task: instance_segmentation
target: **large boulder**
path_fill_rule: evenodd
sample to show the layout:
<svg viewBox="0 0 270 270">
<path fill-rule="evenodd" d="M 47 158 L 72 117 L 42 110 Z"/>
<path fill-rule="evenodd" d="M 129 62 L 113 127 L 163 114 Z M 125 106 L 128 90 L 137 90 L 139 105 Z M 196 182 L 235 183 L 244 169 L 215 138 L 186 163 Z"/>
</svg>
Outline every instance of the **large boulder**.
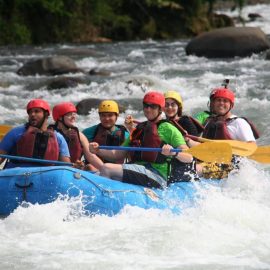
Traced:
<svg viewBox="0 0 270 270">
<path fill-rule="evenodd" d="M 202 56 L 210 58 L 228 58 L 237 56 L 244 57 L 249 56 L 254 53 L 258 53 L 262 51 L 266 50 L 270 48 L 270 43 L 263 31 L 259 28 L 255 27 L 227 27 L 225 28 L 217 29 L 212 31 L 203 33 L 199 35 L 190 41 L 186 47 L 186 51 L 187 55 L 191 55 Z"/>
<path fill-rule="evenodd" d="M 55 56 L 53 57 L 49 57 L 41 59 L 30 61 L 23 65 L 17 72 L 17 74 L 25 76 L 34 75 L 38 74 L 41 75 L 57 75 L 69 73 L 83 72 L 82 70 L 78 68 L 74 61 L 70 58 L 66 56 Z"/>
<path fill-rule="evenodd" d="M 93 98 L 90 98 L 82 100 L 76 105 L 77 113 L 81 115 L 86 115 L 90 112 L 92 108 L 98 108 L 98 106 L 101 101 L 101 99 Z"/>
</svg>

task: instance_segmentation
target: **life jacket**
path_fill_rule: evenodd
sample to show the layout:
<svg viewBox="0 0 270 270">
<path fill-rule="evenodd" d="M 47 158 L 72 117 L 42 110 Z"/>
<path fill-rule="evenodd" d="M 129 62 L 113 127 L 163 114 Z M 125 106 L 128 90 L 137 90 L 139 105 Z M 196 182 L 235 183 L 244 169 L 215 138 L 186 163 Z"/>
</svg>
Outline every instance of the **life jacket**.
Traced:
<svg viewBox="0 0 270 270">
<path fill-rule="evenodd" d="M 101 124 L 99 124 L 96 129 L 94 136 L 94 137 L 91 141 L 99 143 L 99 145 L 118 146 L 120 145 L 124 142 L 125 138 L 125 132 L 127 132 L 126 128 L 124 126 L 120 125 L 114 125 L 119 128 L 118 129 L 118 130 L 113 133 L 109 130 L 104 128 Z M 124 163 L 125 159 L 120 159 L 122 160 L 118 160 L 114 163 L 122 164 Z M 104 163 L 108 162 L 111 163 L 112 161 L 107 160 L 100 157 Z"/>
<path fill-rule="evenodd" d="M 99 143 L 99 145 L 118 146 L 122 144 L 124 142 L 125 138 L 125 132 L 127 131 L 125 127 L 121 125 L 114 125 L 119 128 L 119 129 L 112 134 L 113 133 L 109 130 L 105 128 L 100 124 L 98 124 L 93 138 L 91 141 Z"/>
<path fill-rule="evenodd" d="M 197 121 L 197 120 L 192 117 L 184 115 L 177 121 L 173 120 L 169 120 L 182 134 L 184 136 L 188 134 L 196 136 L 199 136 L 200 133 L 204 131 L 204 126 Z"/>
<path fill-rule="evenodd" d="M 76 160 L 80 160 L 83 154 L 83 149 L 80 138 L 79 131 L 77 127 L 70 127 L 67 129 L 58 129 L 56 125 L 51 125 L 50 124 L 49 129 L 51 128 L 62 134 L 66 141 L 69 149 L 71 162 L 76 162 Z"/>
<path fill-rule="evenodd" d="M 59 147 L 56 135 L 53 130 L 41 131 L 40 129 L 30 126 L 26 125 L 26 131 L 18 141 L 16 145 L 16 155 L 33 158 L 41 159 L 54 160 L 58 160 L 59 156 Z"/>
<path fill-rule="evenodd" d="M 160 138 L 158 134 L 158 127 L 161 123 L 165 122 L 169 122 L 166 120 L 162 120 L 157 123 L 155 123 L 148 121 L 143 122 L 137 125 L 136 129 L 132 132 L 130 139 L 130 146 L 141 147 L 159 148 L 163 146 L 165 144 L 164 143 Z M 163 163 L 167 161 L 166 157 L 159 152 L 155 152 L 135 151 L 134 152 L 130 152 L 130 154 L 131 162 L 142 161 L 146 162 L 159 163 Z"/>
<path fill-rule="evenodd" d="M 220 120 L 216 117 L 209 117 L 205 125 L 205 129 L 202 135 L 202 137 L 210 139 L 220 139 L 231 140 L 232 138 L 229 133 L 227 126 L 229 122 L 233 121 L 238 118 L 242 118 L 247 121 L 247 122 L 250 126 L 253 133 L 255 139 L 259 139 L 259 133 L 252 122 L 247 119 L 243 117 L 235 117 L 224 120 Z"/>
</svg>

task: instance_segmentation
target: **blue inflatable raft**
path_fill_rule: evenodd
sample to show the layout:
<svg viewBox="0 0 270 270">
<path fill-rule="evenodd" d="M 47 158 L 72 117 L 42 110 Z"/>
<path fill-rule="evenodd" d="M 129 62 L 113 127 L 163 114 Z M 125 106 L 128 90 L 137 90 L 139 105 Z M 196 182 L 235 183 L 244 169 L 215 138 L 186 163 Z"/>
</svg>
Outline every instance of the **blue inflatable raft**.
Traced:
<svg viewBox="0 0 270 270">
<path fill-rule="evenodd" d="M 65 195 L 71 197 L 82 196 L 85 213 L 88 215 L 103 214 L 111 216 L 117 214 L 127 205 L 135 206 L 147 209 L 151 208 L 160 209 L 168 209 L 175 213 L 180 213 L 184 206 L 194 206 L 197 195 L 198 186 L 207 186 L 214 181 L 179 182 L 171 185 L 164 190 L 156 189 L 152 189 L 141 186 L 124 183 L 99 176 L 97 174 L 72 168 L 68 166 L 52 166 L 50 167 L 27 167 L 8 169 L 0 171 L 0 216 L 6 216 L 13 212 L 18 206 L 24 202 L 43 204 L 49 203 L 54 201 L 61 195 Z"/>
</svg>

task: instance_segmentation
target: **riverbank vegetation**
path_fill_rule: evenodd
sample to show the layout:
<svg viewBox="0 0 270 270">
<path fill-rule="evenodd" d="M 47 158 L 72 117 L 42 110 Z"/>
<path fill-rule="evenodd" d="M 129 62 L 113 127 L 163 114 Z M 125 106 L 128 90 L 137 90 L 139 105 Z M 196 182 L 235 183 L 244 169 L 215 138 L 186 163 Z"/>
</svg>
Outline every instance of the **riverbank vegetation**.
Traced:
<svg viewBox="0 0 270 270">
<path fill-rule="evenodd" d="M 165 39 L 185 37 L 190 37 L 207 30 L 219 27 L 233 25 L 233 20 L 225 16 L 214 14 L 214 7 L 217 1 L 215 0 L 176 0 L 172 1 L 160 0 L 0 0 L 0 45 L 15 44 L 37 44 L 52 43 L 75 42 L 104 42 L 112 40 L 137 40 L 150 38 L 157 39 Z M 226 1 L 224 0 L 219 2 L 229 2 L 242 9 L 245 0 Z"/>
</svg>

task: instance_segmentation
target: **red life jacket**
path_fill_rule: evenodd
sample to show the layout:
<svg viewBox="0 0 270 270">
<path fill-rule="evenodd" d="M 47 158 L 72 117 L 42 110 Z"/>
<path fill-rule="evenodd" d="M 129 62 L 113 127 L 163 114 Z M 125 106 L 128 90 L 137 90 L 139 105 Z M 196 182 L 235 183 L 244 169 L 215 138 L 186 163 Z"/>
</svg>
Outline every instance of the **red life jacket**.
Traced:
<svg viewBox="0 0 270 270">
<path fill-rule="evenodd" d="M 42 159 L 53 160 L 58 160 L 59 156 L 59 147 L 56 135 L 53 130 L 41 131 L 40 129 L 30 126 L 28 126 L 26 131 L 18 141 L 16 145 L 16 154 L 20 156 Z"/>
<path fill-rule="evenodd" d="M 159 148 L 163 146 L 165 144 L 164 143 L 160 138 L 158 134 L 158 127 L 161 123 L 165 122 L 169 122 L 165 120 L 162 120 L 157 123 L 155 123 L 148 121 L 143 122 L 137 125 L 136 129 L 132 132 L 130 143 L 130 146 L 141 147 Z M 141 161 L 157 163 L 162 163 L 166 162 L 166 157 L 160 153 L 158 152 L 147 152 L 133 151 L 135 152 L 130 152 L 131 162 Z"/>
<path fill-rule="evenodd" d="M 60 129 L 57 128 L 56 125 L 50 125 L 49 128 L 52 128 L 62 134 L 66 141 L 69 149 L 71 162 L 76 162 L 76 160 L 80 160 L 83 154 L 83 149 L 80 138 L 79 131 L 77 127 L 71 127 L 67 129 L 64 130 Z"/>
<path fill-rule="evenodd" d="M 232 139 L 229 133 L 227 126 L 228 123 L 238 118 L 242 118 L 245 119 L 250 126 L 254 135 L 255 139 L 259 139 L 259 134 L 252 122 L 243 117 L 237 117 L 231 118 L 224 120 L 220 120 L 216 117 L 209 117 L 205 125 L 205 129 L 203 133 L 202 137 L 210 139 L 225 139 L 230 140 Z"/>
<path fill-rule="evenodd" d="M 114 125 L 119 128 L 117 131 L 113 132 L 108 129 L 104 128 L 101 124 L 98 124 L 98 125 L 95 132 L 94 137 L 91 141 L 99 143 L 99 145 L 118 146 L 122 144 L 123 143 L 125 139 L 125 135 L 126 129 L 124 126 L 120 125 Z"/>
<path fill-rule="evenodd" d="M 101 124 L 98 124 L 98 125 L 95 132 L 94 137 L 91 141 L 99 143 L 99 145 L 118 146 L 120 145 L 124 142 L 125 138 L 125 132 L 127 131 L 125 127 L 121 125 L 114 125 L 119 128 L 118 130 L 112 133 L 113 132 L 109 130 L 104 128 Z M 124 163 L 125 159 L 123 159 L 115 161 L 115 163 L 122 164 Z M 100 157 L 102 160 L 102 161 L 106 163 L 107 162 L 111 163 L 113 161 L 106 160 Z"/>
</svg>

